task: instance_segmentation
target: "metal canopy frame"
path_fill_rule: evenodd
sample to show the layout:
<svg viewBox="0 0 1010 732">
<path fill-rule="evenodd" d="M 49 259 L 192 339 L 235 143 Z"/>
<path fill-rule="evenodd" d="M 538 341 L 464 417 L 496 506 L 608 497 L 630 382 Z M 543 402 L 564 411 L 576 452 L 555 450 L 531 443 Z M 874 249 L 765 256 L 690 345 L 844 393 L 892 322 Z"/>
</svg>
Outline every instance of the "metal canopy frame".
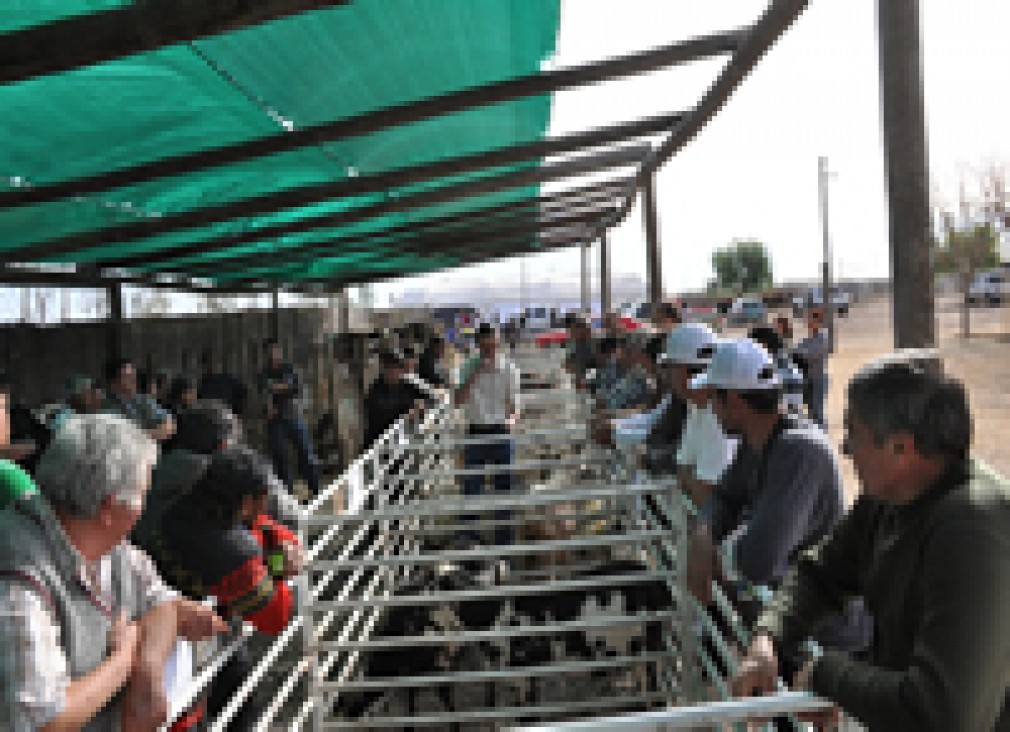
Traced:
<svg viewBox="0 0 1010 732">
<path fill-rule="evenodd" d="M 178 155 L 85 177 L 0 192 L 0 210 L 79 197 L 373 133 L 442 116 L 625 77 L 708 58 L 728 56 L 728 61 L 697 105 L 691 109 L 347 179 L 305 186 L 30 244 L 0 254 L 0 265 L 80 257 L 89 264 L 78 273 L 42 273 L 5 266 L 0 275 L 8 283 L 101 287 L 116 283 L 222 293 L 258 293 L 277 287 L 312 292 L 468 264 L 522 253 L 590 243 L 626 217 L 638 193 L 651 185 L 655 172 L 705 126 L 779 37 L 804 10 L 809 0 L 771 0 L 762 16 L 747 28 L 704 36 L 626 56 L 484 84 L 312 126 L 212 149 Z M 141 10 L 132 6 L 64 20 L 0 36 L 0 59 L 12 59 L 0 76 L 0 83 L 12 83 L 340 3 L 315 1 L 202 3 L 191 0 L 149 0 Z M 353 207 L 338 212 L 300 218 L 159 248 L 155 239 L 142 251 L 95 261 L 94 247 L 145 241 L 149 237 L 238 220 L 251 224 L 258 217 L 345 198 Z M 632 166 L 633 175 L 593 186 L 573 187 L 563 193 L 474 206 L 457 212 L 424 211 L 427 206 L 464 205 L 468 199 L 552 181 L 570 181 L 593 172 Z M 312 277 L 311 264 L 316 257 L 336 257 L 380 247 L 387 260 L 379 266 L 349 271 L 347 277 Z M 60 45 L 32 45 L 55 50 L 44 60 L 27 53 L 30 39 L 68 37 L 72 28 L 81 36 Z M 379 225 L 370 233 L 341 236 L 333 229 L 373 221 Z M 318 239 L 285 247 L 277 238 L 320 231 Z M 403 212 L 419 218 L 405 223 L 385 218 Z M 431 257 L 431 269 L 418 268 L 416 257 Z M 101 48 L 80 31 L 90 27 Z M 412 255 L 411 263 L 397 262 L 397 254 Z M 656 146 L 639 142 L 660 135 Z M 662 290 L 651 281 L 651 294 Z"/>
</svg>

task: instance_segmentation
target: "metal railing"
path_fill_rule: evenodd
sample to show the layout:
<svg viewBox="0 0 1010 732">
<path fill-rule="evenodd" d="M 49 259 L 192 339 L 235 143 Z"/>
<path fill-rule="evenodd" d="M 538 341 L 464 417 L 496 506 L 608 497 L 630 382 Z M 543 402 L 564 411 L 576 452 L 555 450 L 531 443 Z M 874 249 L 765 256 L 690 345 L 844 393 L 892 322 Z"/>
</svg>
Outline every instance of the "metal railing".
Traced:
<svg viewBox="0 0 1010 732">
<path fill-rule="evenodd" d="M 304 508 L 302 519 L 323 515 L 334 501 L 341 500 L 340 510 L 348 510 L 352 503 L 359 503 L 380 492 L 390 458 L 402 458 L 404 451 L 399 446 L 411 439 L 441 430 L 443 422 L 452 417 L 448 403 L 438 403 L 428 411 L 419 423 L 405 417 L 395 423 L 337 479 L 333 481 Z M 307 575 L 288 581 L 298 595 L 300 611 L 277 637 L 270 643 L 249 675 L 220 714 L 207 722 L 209 731 L 218 732 L 226 728 L 281 656 L 297 648 L 302 657 L 277 689 L 271 702 L 257 722 L 256 730 L 267 730 L 309 669 L 308 656 L 304 652 L 306 634 L 304 605 L 308 598 L 317 598 L 329 589 L 337 575 L 330 571 L 310 586 Z M 226 639 L 218 650 L 195 675 L 189 687 L 173 707 L 170 719 L 159 729 L 166 730 L 209 690 L 211 684 L 235 653 L 248 643 L 255 630 L 250 624 L 244 624 L 236 635 Z M 340 556 L 350 556 L 365 540 L 364 532 L 358 532 L 349 537 L 342 536 L 338 526 L 330 522 L 331 528 L 306 545 L 306 561 L 311 562 L 334 550 L 339 538 L 343 539 Z M 439 452 L 419 458 L 426 467 L 442 457 Z M 345 589 L 361 585 L 364 573 L 360 573 Z M 375 550 L 374 543 L 359 549 L 366 553 Z M 305 542 L 304 530 L 300 538 Z"/>
<path fill-rule="evenodd" d="M 277 666 L 284 668 L 254 729 L 267 731 L 280 720 L 290 730 L 438 728 L 461 724 L 490 729 L 681 729 L 716 726 L 824 708 L 827 703 L 810 695 L 789 693 L 753 700 L 729 700 L 728 677 L 748 639 L 745 624 L 722 588 L 714 586 L 714 610 L 700 605 L 685 588 L 687 529 L 693 508 L 672 479 L 641 478 L 614 454 L 592 445 L 584 428 L 592 405 L 562 384 L 523 391 L 523 423 L 515 437 L 515 461 L 508 466 L 461 467 L 464 450 L 501 439 L 467 434 L 449 403 L 438 404 L 420 423 L 400 420 L 306 507 L 299 531 L 308 548 L 306 573 L 297 579 L 299 614 L 268 647 L 223 714 L 210 721 L 210 731 L 223 730 L 254 691 Z M 461 496 L 461 479 L 490 478 L 507 469 L 520 484 L 515 492 Z M 224 646 L 195 679 L 191 697 L 197 699 L 229 657 L 251 634 L 248 629 Z M 560 353 L 518 355 L 519 366 L 552 376 L 562 374 Z M 474 625 L 463 621 L 474 607 L 483 607 L 493 618 Z M 460 586 L 441 585 L 446 568 L 462 568 Z M 409 658 L 427 652 L 439 662 L 410 668 Z M 575 598 L 576 612 L 550 607 L 557 598 Z M 381 664 L 392 657 L 403 658 L 400 669 Z M 497 530 L 512 531 L 510 541 L 499 542 Z M 557 650 L 575 639 L 578 652 Z M 478 541 L 457 542 L 462 535 L 478 535 Z M 416 584 L 434 576 L 438 581 L 429 587 Z M 696 704 L 715 695 L 720 701 Z"/>
</svg>

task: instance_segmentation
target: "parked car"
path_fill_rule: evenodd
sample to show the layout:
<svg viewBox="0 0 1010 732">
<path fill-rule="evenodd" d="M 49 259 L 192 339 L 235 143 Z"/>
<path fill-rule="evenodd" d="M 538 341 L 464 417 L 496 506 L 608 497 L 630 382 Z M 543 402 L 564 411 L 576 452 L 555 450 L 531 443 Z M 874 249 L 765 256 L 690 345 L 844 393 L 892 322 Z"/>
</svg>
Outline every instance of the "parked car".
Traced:
<svg viewBox="0 0 1010 732">
<path fill-rule="evenodd" d="M 966 298 L 968 304 L 974 305 L 978 304 L 999 305 L 1010 296 L 1010 277 L 1006 271 L 986 271 L 977 274 L 970 285 Z"/>
<path fill-rule="evenodd" d="M 546 331 L 552 327 L 551 316 L 550 310 L 546 307 L 540 306 L 534 306 L 525 308 L 525 328 L 527 332 L 536 333 Z"/>
<path fill-rule="evenodd" d="M 728 325 L 745 326 L 764 324 L 767 320 L 767 309 L 761 299 L 750 297 L 740 297 L 733 302 L 727 315 Z"/>
<path fill-rule="evenodd" d="M 793 313 L 795 317 L 800 317 L 810 308 L 823 306 L 822 288 L 816 287 L 811 289 L 805 295 L 793 298 Z M 841 317 L 847 316 L 851 303 L 851 297 L 849 293 L 838 287 L 831 287 L 831 305 L 834 311 Z"/>
</svg>

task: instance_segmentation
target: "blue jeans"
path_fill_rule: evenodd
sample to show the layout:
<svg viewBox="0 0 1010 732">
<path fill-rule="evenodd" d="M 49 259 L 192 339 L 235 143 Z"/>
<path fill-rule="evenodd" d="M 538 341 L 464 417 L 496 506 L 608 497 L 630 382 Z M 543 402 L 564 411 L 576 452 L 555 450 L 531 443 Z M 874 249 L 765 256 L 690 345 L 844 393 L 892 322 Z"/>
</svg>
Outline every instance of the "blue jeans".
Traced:
<svg viewBox="0 0 1010 732">
<path fill-rule="evenodd" d="M 501 439 L 481 444 L 466 445 L 464 449 L 464 468 L 476 468 L 488 465 L 509 465 L 514 461 L 515 446 L 510 436 L 503 430 Z M 499 471 L 493 473 L 492 478 L 495 493 L 499 495 L 512 495 L 515 478 L 512 471 Z M 484 493 L 486 476 L 482 475 L 465 475 L 463 479 L 463 494 L 469 496 L 478 496 Z M 495 530 L 495 544 L 513 544 L 513 530 L 511 526 L 497 526 Z M 511 510 L 496 510 L 494 514 L 495 521 L 508 521 L 511 517 Z M 459 516 L 461 522 L 477 520 L 478 516 L 471 514 Z M 471 433 L 471 437 L 489 437 L 488 433 L 480 434 Z"/>
<path fill-rule="evenodd" d="M 290 490 L 293 485 L 293 478 L 291 474 L 286 443 L 290 441 L 295 447 L 298 463 L 299 471 L 307 483 L 311 495 L 316 496 L 319 491 L 319 474 L 318 463 L 312 447 L 308 430 L 303 420 L 297 417 L 275 417 L 267 422 L 267 439 L 269 448 L 278 476 Z"/>
</svg>

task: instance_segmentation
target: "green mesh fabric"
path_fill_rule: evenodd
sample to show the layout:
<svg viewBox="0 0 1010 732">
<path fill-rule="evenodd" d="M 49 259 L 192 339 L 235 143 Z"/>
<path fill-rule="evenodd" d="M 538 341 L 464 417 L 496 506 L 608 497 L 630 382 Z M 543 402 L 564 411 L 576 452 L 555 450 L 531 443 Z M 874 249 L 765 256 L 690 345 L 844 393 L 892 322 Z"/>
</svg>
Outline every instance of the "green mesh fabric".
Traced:
<svg viewBox="0 0 1010 732">
<path fill-rule="evenodd" d="M 0 187 L 51 183 L 256 138 L 537 71 L 554 50 L 559 20 L 559 0 L 359 0 L 331 9 L 299 15 L 220 36 L 0 88 L 5 143 L 0 154 Z M 129 222 L 296 187 L 412 165 L 537 139 L 546 132 L 550 115 L 549 95 L 467 111 L 311 148 L 147 182 L 71 200 L 0 210 L 0 247 L 11 249 Z M 385 193 L 332 201 L 54 257 L 24 256 L 25 261 L 87 262 L 211 241 L 224 235 L 346 210 L 383 200 Z M 243 244 L 244 251 L 298 249 L 301 244 L 385 228 L 473 206 L 470 199 L 320 231 Z M 123 3 L 76 0 L 12 1 L 13 11 L 5 7 L 0 29 L 10 30 L 67 16 L 107 9 Z M 328 261 L 325 268 L 335 277 L 377 270 L 365 251 Z M 536 195 L 537 187 L 480 197 L 481 204 Z M 384 259 L 426 272 L 431 262 L 388 256 L 396 247 L 381 250 Z M 256 273 L 286 277 L 308 270 L 302 261 L 296 266 Z M 221 276 L 241 276 L 241 272 L 222 270 Z"/>
<path fill-rule="evenodd" d="M 85 15 L 115 8 L 129 4 L 130 0 L 5 0 L 0 11 L 0 33 L 5 33 L 37 25 L 60 20 L 73 16 Z"/>
</svg>

